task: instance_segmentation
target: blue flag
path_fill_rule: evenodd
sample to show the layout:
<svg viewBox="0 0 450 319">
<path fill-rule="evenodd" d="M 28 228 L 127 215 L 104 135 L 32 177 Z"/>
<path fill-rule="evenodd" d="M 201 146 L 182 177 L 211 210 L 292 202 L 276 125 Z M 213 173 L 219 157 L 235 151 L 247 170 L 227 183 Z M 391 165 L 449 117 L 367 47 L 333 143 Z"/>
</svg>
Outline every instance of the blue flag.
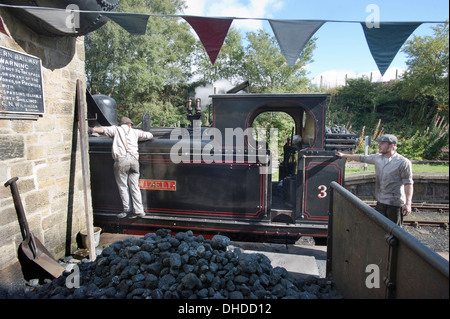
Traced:
<svg viewBox="0 0 450 319">
<path fill-rule="evenodd" d="M 400 49 L 409 37 L 421 24 L 420 22 L 390 22 L 386 23 L 380 23 L 380 28 L 368 28 L 365 23 L 361 23 L 371 53 L 382 75 L 383 76 L 387 70 Z"/>
</svg>

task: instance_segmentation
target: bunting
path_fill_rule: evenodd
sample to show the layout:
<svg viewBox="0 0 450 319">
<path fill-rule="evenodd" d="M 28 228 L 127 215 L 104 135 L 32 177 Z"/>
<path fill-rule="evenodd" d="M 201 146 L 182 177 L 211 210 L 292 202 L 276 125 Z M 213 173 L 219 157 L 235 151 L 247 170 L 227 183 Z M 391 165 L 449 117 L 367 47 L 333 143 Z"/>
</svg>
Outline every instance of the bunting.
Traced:
<svg viewBox="0 0 450 319">
<path fill-rule="evenodd" d="M 368 28 L 365 22 L 328 20 L 291 20 L 259 19 L 269 21 L 281 51 L 290 67 L 294 66 L 301 53 L 312 36 L 327 22 L 359 23 L 362 27 L 371 53 L 382 75 L 386 72 L 398 52 L 410 35 L 423 23 L 445 23 L 445 21 L 399 22 L 382 22 L 379 28 Z M 57 30 L 66 33 L 76 33 L 76 27 L 69 22 L 74 18 L 73 13 L 85 14 L 90 13 L 101 14 L 118 24 L 132 35 L 142 35 L 146 33 L 148 20 L 150 16 L 183 18 L 193 28 L 200 39 L 213 65 L 222 47 L 232 22 L 236 19 L 256 19 L 252 18 L 215 18 L 179 15 L 143 14 L 132 13 L 77 10 L 66 10 L 54 8 L 0 4 L 0 7 L 20 8 L 50 24 Z M 8 35 L 4 27 L 0 16 L 0 32 Z"/>
<path fill-rule="evenodd" d="M 40 7 L 34 8 L 27 7 L 22 9 L 34 16 L 35 16 L 51 25 L 52 27 L 61 32 L 66 33 L 75 33 L 77 32 L 75 28 L 76 24 L 71 22 L 72 20 L 71 11 L 61 10 L 62 9 L 56 10 L 52 8 L 44 8 Z"/>
<path fill-rule="evenodd" d="M 225 18 L 209 18 L 189 16 L 182 16 L 191 26 L 195 31 L 199 37 L 213 65 L 214 65 L 218 55 L 223 45 L 225 39 L 227 35 L 233 19 Z"/>
<path fill-rule="evenodd" d="M 382 76 L 383 76 L 391 64 L 400 49 L 409 37 L 421 24 L 420 22 L 392 22 L 390 23 L 380 23 L 380 28 L 368 28 L 365 23 L 361 23 L 363 28 L 368 46 Z"/>
<path fill-rule="evenodd" d="M 130 18 L 130 14 L 124 13 L 118 13 L 102 12 L 102 14 L 119 25 L 128 32 L 133 35 L 145 35 L 147 29 L 147 25 L 149 17 L 149 15 L 143 14 L 133 14 Z"/>
<path fill-rule="evenodd" d="M 281 51 L 286 59 L 290 67 L 293 68 L 301 53 L 310 39 L 322 26 L 326 22 L 322 21 L 294 20 L 268 20 L 276 37 Z"/>
</svg>

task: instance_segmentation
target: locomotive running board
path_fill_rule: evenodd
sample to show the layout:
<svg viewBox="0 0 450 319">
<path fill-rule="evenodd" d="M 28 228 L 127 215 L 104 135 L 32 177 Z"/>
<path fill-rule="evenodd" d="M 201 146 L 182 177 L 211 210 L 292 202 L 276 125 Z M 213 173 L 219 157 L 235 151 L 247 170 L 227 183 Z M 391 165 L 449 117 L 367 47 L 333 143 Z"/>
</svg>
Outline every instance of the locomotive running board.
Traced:
<svg viewBox="0 0 450 319">
<path fill-rule="evenodd" d="M 197 234 L 208 235 L 220 234 L 225 235 L 231 238 L 244 238 L 248 239 L 269 241 L 274 240 L 286 239 L 295 240 L 303 236 L 326 237 L 328 229 L 327 224 L 317 224 L 303 223 L 291 224 L 272 222 L 266 220 L 255 222 L 251 222 L 240 220 L 210 219 L 202 218 L 183 218 L 166 216 L 148 215 L 142 218 L 134 219 L 117 219 L 117 215 L 113 214 L 108 214 L 96 213 L 94 218 L 97 226 L 101 227 L 107 232 L 123 233 L 141 235 L 162 228 L 170 229 L 174 232 L 180 232 L 190 230 Z"/>
</svg>

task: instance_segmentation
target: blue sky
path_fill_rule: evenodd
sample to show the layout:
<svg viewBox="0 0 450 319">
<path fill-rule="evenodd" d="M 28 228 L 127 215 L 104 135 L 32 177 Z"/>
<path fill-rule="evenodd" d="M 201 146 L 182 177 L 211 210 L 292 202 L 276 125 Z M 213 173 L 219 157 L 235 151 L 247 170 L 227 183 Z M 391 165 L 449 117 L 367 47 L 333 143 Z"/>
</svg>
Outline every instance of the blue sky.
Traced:
<svg viewBox="0 0 450 319">
<path fill-rule="evenodd" d="M 365 10 L 369 4 L 376 4 L 380 10 L 380 21 L 444 21 L 449 19 L 449 0 L 443 0 L 328 0 L 313 1 L 309 0 L 186 0 L 188 7 L 183 13 L 204 16 L 215 16 L 279 19 L 306 19 L 352 21 L 358 21 L 365 22 L 370 13 Z M 380 79 L 380 74 L 368 48 L 361 26 L 356 23 L 342 23 L 328 22 L 314 35 L 318 38 L 317 48 L 314 52 L 314 62 L 307 66 L 310 72 L 309 77 L 317 82 L 321 75 L 325 84 L 329 86 L 341 85 L 346 73 L 348 77 L 353 77 L 372 74 L 375 79 Z M 262 27 L 272 33 L 269 23 L 257 20 L 235 20 L 233 26 L 244 32 L 257 29 Z M 392 63 L 383 80 L 388 80 L 395 77 L 395 71 L 398 67 L 400 74 L 406 67 L 406 56 L 400 52 Z M 423 24 L 412 34 L 417 36 L 431 35 L 434 24 Z"/>
</svg>

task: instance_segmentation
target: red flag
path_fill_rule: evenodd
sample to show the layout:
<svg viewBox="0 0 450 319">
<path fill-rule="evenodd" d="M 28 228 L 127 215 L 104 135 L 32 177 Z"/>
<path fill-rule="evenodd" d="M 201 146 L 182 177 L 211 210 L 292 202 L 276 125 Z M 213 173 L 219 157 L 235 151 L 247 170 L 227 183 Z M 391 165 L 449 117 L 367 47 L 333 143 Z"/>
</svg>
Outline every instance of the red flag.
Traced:
<svg viewBox="0 0 450 319">
<path fill-rule="evenodd" d="M 206 18 L 202 17 L 182 16 L 191 26 L 195 31 L 199 37 L 213 65 L 214 64 L 221 49 L 223 45 L 225 39 L 227 35 L 233 19 L 225 18 Z"/>
<path fill-rule="evenodd" d="M 2 18 L 0 16 L 0 32 L 3 33 L 9 37 L 9 35 L 4 27 Z"/>
</svg>

